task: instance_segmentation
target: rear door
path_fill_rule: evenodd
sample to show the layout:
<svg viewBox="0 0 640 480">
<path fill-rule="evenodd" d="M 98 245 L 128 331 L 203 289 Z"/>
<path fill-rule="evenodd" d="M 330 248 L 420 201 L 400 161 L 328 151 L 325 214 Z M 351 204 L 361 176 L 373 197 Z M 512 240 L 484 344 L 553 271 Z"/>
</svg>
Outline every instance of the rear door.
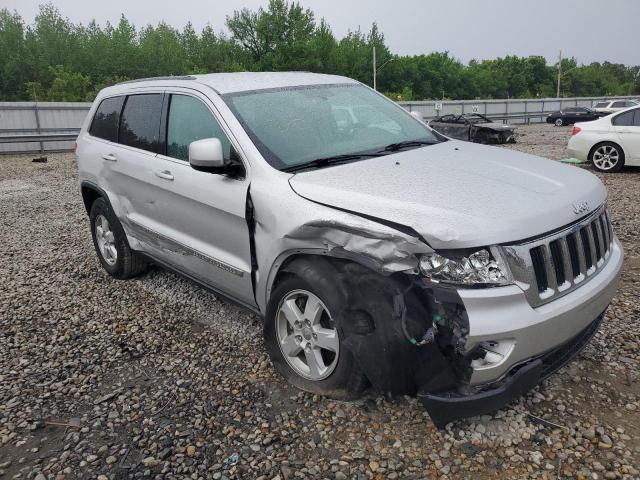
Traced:
<svg viewBox="0 0 640 480">
<path fill-rule="evenodd" d="M 640 164 L 640 108 L 636 108 L 616 115 L 612 120 L 612 125 L 614 130 L 618 136 L 625 152 L 626 157 L 625 162 L 628 164 Z"/>
<path fill-rule="evenodd" d="M 110 176 L 108 183 L 120 209 L 119 216 L 126 229 L 137 239 L 141 238 L 145 228 L 150 223 L 151 207 L 155 199 L 152 185 L 154 162 L 160 143 L 160 121 L 163 102 L 163 93 L 157 91 L 127 95 L 120 118 L 117 144 L 112 146 L 103 158 L 110 168 Z"/>
<path fill-rule="evenodd" d="M 166 139 L 161 152 L 153 161 L 150 190 L 153 194 L 147 203 L 148 215 L 143 220 L 148 231 L 147 241 L 153 255 L 197 279 L 251 306 L 255 306 L 251 274 L 250 236 L 246 219 L 246 210 L 249 181 L 246 175 L 233 178 L 225 175 L 194 170 L 188 162 L 189 144 L 196 140 L 215 137 L 220 139 L 226 159 L 239 158 L 230 140 L 230 133 L 210 100 L 195 91 L 175 89 L 167 92 L 163 114 L 162 137 Z"/>
</svg>

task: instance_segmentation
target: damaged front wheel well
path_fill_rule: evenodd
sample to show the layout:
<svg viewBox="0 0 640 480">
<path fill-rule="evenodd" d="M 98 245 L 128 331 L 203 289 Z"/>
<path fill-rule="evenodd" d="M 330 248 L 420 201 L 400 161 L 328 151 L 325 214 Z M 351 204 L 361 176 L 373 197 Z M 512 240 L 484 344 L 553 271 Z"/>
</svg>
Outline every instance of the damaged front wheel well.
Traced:
<svg viewBox="0 0 640 480">
<path fill-rule="evenodd" d="M 442 391 L 454 388 L 467 377 L 469 359 L 465 358 L 464 343 L 469 328 L 463 309 L 453 290 L 426 286 L 418 276 L 396 273 L 387 275 L 350 260 L 322 255 L 300 253 L 288 257 L 281 265 L 274 281 L 274 287 L 292 276 L 304 279 L 311 274 L 317 281 L 332 286 L 333 297 L 324 300 L 335 307 L 331 314 L 338 326 L 344 346 L 352 353 L 360 368 L 374 387 L 385 392 L 414 394 L 418 391 Z"/>
</svg>

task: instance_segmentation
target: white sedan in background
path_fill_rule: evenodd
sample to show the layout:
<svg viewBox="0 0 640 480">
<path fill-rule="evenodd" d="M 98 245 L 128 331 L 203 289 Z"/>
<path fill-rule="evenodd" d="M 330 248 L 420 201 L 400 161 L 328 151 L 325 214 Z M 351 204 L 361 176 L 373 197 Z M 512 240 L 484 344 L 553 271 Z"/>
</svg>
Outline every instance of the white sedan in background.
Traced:
<svg viewBox="0 0 640 480">
<path fill-rule="evenodd" d="M 630 165 L 640 166 L 640 106 L 635 106 L 590 122 L 578 123 L 574 126 L 573 132 L 568 144 L 567 151 L 569 156 L 578 159 L 591 162 L 596 170 L 603 172 L 616 172 L 621 170 L 625 164 Z"/>
<path fill-rule="evenodd" d="M 640 102 L 633 100 L 613 100 L 609 101 L 602 101 L 598 102 L 593 106 L 593 110 L 599 113 L 605 114 L 609 114 L 626 109 L 627 108 L 635 106 L 640 106 Z"/>
</svg>

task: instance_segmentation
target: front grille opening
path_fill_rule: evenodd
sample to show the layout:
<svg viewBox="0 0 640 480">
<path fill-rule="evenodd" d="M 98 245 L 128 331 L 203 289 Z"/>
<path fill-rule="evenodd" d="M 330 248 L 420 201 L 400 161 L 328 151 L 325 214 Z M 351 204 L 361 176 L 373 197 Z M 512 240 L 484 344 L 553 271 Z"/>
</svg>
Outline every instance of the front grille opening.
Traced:
<svg viewBox="0 0 640 480">
<path fill-rule="evenodd" d="M 580 230 L 580 233 L 585 260 L 586 268 L 589 269 L 593 266 L 593 260 L 591 254 L 591 250 L 590 246 L 588 233 L 586 229 L 589 227 L 585 227 Z"/>
<path fill-rule="evenodd" d="M 562 285 L 566 281 L 564 268 L 563 253 L 559 239 L 549 244 L 550 250 L 555 272 L 557 283 L 558 285 Z"/>
<path fill-rule="evenodd" d="M 567 235 L 567 242 L 570 258 L 573 276 L 575 279 L 580 273 L 580 266 L 577 241 L 575 234 Z"/>
<path fill-rule="evenodd" d="M 545 266 L 545 262 L 544 255 L 543 246 L 539 246 L 530 250 L 531 257 L 537 284 L 538 290 L 541 293 L 547 290 L 548 286 L 548 281 Z"/>
<path fill-rule="evenodd" d="M 596 221 L 592 222 L 590 226 L 593 234 L 596 254 L 596 257 L 598 260 L 602 258 L 602 254 L 600 246 L 600 236 L 598 233 L 598 229 L 596 223 L 597 219 Z"/>
<path fill-rule="evenodd" d="M 610 245 L 610 238 L 606 218 L 603 214 L 599 219 L 600 224 L 604 237 L 604 247 L 605 253 L 609 251 Z"/>
<path fill-rule="evenodd" d="M 613 235 L 613 226 L 608 212 L 605 212 L 605 217 L 606 217 L 605 221 L 606 221 L 607 228 L 609 235 L 610 243 L 614 242 L 613 241 L 614 236 Z"/>
</svg>

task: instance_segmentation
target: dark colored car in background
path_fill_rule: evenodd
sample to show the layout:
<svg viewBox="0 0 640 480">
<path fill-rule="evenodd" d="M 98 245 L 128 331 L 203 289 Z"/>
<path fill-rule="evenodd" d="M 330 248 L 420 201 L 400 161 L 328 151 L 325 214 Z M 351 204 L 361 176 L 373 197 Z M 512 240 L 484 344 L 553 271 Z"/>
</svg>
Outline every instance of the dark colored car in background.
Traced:
<svg viewBox="0 0 640 480">
<path fill-rule="evenodd" d="M 470 114 L 454 115 L 450 114 L 435 118 L 429 122 L 429 126 L 439 133 L 452 138 L 486 144 L 496 144 L 511 143 L 515 142 L 515 137 L 514 132 L 517 127 L 493 121 L 483 115 L 482 114 Z"/>
<path fill-rule="evenodd" d="M 554 124 L 557 126 L 570 125 L 575 123 L 595 120 L 605 115 L 605 114 L 597 112 L 587 107 L 569 107 L 562 110 L 553 112 L 548 115 L 546 121 L 548 123 Z"/>
</svg>

